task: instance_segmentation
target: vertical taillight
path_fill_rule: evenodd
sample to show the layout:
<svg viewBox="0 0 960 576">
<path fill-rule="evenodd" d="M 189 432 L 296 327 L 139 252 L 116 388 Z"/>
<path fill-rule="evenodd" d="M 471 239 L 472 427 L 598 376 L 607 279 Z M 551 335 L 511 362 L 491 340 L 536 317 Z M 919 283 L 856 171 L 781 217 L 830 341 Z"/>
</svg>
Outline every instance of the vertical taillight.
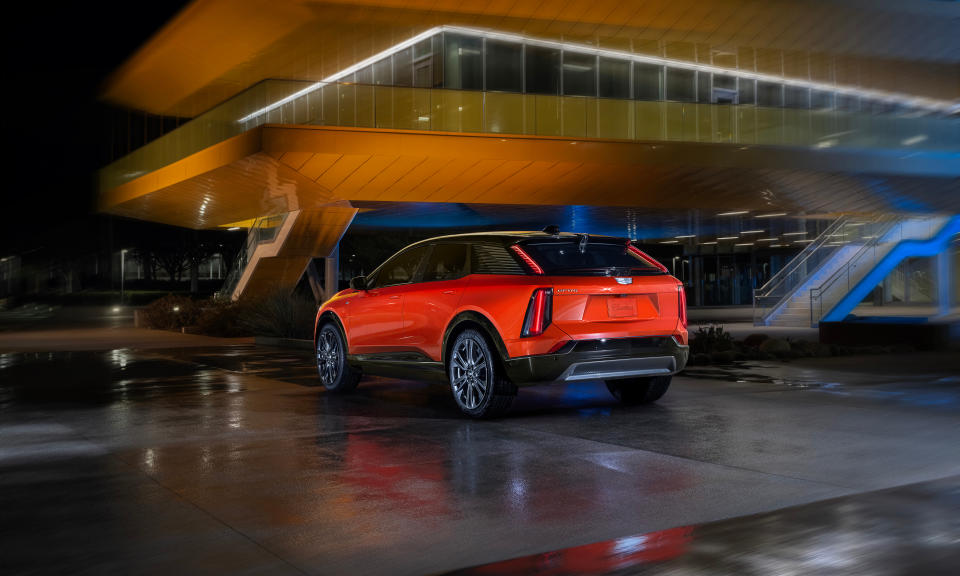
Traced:
<svg viewBox="0 0 960 576">
<path fill-rule="evenodd" d="M 688 325 L 686 299 L 684 286 L 681 284 L 677 286 L 678 292 L 678 311 L 680 323 L 685 330 Z"/>
<path fill-rule="evenodd" d="M 654 266 L 664 273 L 668 273 L 668 269 L 662 264 L 642 251 L 631 243 L 627 242 L 627 249 L 630 253 Z"/>
<path fill-rule="evenodd" d="M 540 275 L 544 274 L 543 270 L 519 245 L 511 245 L 511 248 L 533 272 Z"/>
<path fill-rule="evenodd" d="M 552 288 L 539 288 L 535 290 L 530 299 L 524 320 L 521 337 L 536 336 L 542 334 L 552 321 Z"/>
</svg>

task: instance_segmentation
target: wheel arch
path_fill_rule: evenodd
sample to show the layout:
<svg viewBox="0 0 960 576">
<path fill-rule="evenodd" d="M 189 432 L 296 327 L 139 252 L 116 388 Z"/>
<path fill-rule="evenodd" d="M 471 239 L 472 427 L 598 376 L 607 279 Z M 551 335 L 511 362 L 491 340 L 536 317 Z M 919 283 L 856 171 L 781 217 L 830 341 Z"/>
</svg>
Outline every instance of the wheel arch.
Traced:
<svg viewBox="0 0 960 576">
<path fill-rule="evenodd" d="M 347 353 L 349 348 L 346 333 L 341 318 L 333 311 L 328 309 L 319 314 L 315 323 L 313 341 L 315 346 L 316 346 L 320 328 L 324 323 L 329 322 L 333 323 L 339 332 L 343 342 L 345 355 Z"/>
<path fill-rule="evenodd" d="M 445 367 L 456 334 L 463 330 L 471 327 L 477 328 L 484 333 L 497 351 L 498 361 L 503 369 L 504 360 L 509 358 L 507 350 L 499 332 L 491 320 L 481 313 L 473 310 L 467 310 L 459 313 L 449 322 L 444 332 L 441 351 L 441 361 Z"/>
</svg>

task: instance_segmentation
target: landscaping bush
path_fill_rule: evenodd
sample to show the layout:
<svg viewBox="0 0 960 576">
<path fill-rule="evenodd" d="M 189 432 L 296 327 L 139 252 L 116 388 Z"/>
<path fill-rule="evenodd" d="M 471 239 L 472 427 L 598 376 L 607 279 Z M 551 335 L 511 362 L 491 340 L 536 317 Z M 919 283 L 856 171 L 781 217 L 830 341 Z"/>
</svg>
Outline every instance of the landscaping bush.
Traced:
<svg viewBox="0 0 960 576">
<path fill-rule="evenodd" d="M 314 301 L 303 297 L 280 292 L 276 292 L 267 296 L 249 300 L 243 302 L 240 317 L 240 325 L 251 333 L 262 336 L 298 339 L 312 339 L 317 306 Z"/>
<path fill-rule="evenodd" d="M 241 303 L 220 299 L 213 299 L 205 301 L 197 320 L 197 331 L 202 334 L 220 337 L 235 337 L 251 335 L 251 331 L 243 322 L 245 309 Z"/>
<path fill-rule="evenodd" d="M 179 330 L 184 327 L 195 325 L 200 315 L 200 306 L 193 300 L 187 296 L 168 295 L 153 301 L 141 310 L 143 325 L 149 328 L 168 330 Z"/>
<path fill-rule="evenodd" d="M 690 350 L 692 354 L 712 354 L 718 352 L 732 351 L 734 348 L 734 341 L 732 335 L 724 331 L 722 325 L 711 325 L 706 327 L 700 326 L 693 334 L 690 340 Z"/>
</svg>

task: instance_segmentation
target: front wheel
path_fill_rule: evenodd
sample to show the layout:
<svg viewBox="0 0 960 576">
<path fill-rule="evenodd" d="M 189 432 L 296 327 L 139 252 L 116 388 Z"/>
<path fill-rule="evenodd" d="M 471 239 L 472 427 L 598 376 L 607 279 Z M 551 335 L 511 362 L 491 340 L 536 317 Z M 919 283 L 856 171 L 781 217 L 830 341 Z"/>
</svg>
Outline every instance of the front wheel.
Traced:
<svg viewBox="0 0 960 576">
<path fill-rule="evenodd" d="M 654 402 L 664 395 L 673 379 L 671 375 L 665 376 L 621 379 L 605 381 L 607 388 L 614 397 L 625 405 L 634 405 L 650 403 Z"/>
<path fill-rule="evenodd" d="M 491 418 L 500 416 L 508 410 L 516 394 L 516 387 L 502 375 L 492 350 L 485 337 L 478 330 L 468 329 L 460 333 L 454 341 L 448 363 L 448 374 L 454 398 L 463 413 L 476 418 Z"/>
<path fill-rule="evenodd" d="M 316 351 L 318 374 L 321 382 L 326 389 L 332 392 L 350 392 L 356 388 L 360 378 L 360 374 L 349 366 L 346 360 L 346 347 L 339 331 L 331 322 L 323 325 L 318 335 L 316 345 Z"/>
</svg>

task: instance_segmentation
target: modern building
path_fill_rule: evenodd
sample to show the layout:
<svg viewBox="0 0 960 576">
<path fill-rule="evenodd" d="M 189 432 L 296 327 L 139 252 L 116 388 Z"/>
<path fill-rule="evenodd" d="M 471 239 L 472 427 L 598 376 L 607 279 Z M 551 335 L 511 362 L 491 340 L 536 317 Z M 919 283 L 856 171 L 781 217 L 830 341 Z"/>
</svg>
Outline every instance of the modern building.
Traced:
<svg viewBox="0 0 960 576">
<path fill-rule="evenodd" d="M 693 305 L 755 304 L 757 323 L 803 325 L 841 319 L 865 304 L 915 303 L 908 314 L 949 315 L 957 300 L 957 235 L 960 224 L 960 4 L 934 2 L 794 0 L 656 1 L 478 2 L 365 0 L 350 2 L 195 0 L 132 56 L 107 83 L 102 99 L 114 105 L 187 122 L 101 169 L 98 205 L 103 212 L 192 228 L 242 227 L 248 230 L 247 251 L 224 289 L 233 296 L 292 288 L 305 274 L 328 294 L 336 288 L 337 244 L 350 227 L 369 228 L 559 224 L 562 228 L 623 235 L 651 245 L 687 284 Z M 314 258 L 328 259 L 322 272 Z"/>
</svg>

